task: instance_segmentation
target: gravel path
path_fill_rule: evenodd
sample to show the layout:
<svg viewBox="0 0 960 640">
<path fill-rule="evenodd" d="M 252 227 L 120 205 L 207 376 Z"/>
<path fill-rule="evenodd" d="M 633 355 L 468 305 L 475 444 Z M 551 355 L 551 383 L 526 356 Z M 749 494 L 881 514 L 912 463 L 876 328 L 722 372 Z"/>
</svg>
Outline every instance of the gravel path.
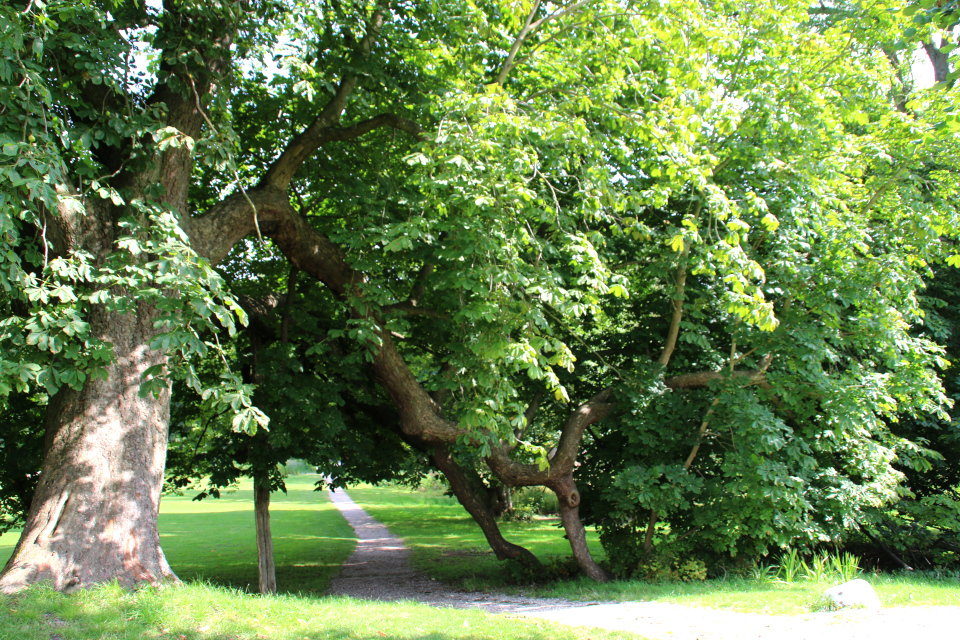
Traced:
<svg viewBox="0 0 960 640">
<path fill-rule="evenodd" d="M 408 552 L 402 541 L 364 511 L 343 491 L 330 494 L 333 501 L 357 533 L 359 544 L 331 585 L 330 593 L 381 601 L 411 600 L 435 606 L 462 608 L 479 608 L 491 613 L 542 618 L 565 624 L 628 631 L 650 638 L 678 640 L 876 640 L 914 638 L 918 640 L 960 639 L 960 607 L 918 607 L 814 613 L 797 616 L 775 616 L 708 609 L 658 602 L 586 603 L 459 591 L 415 572 L 407 562 Z"/>
<path fill-rule="evenodd" d="M 482 593 L 459 591 L 414 571 L 407 562 L 409 552 L 400 539 L 392 535 L 387 528 L 371 517 L 343 491 L 330 492 L 330 497 L 359 537 L 357 548 L 342 567 L 340 574 L 331 582 L 330 593 L 366 599 L 385 601 L 410 600 L 436 606 L 459 608 L 479 608 L 491 613 L 521 613 L 528 614 L 554 609 L 587 606 L 560 599 L 538 599 Z"/>
</svg>

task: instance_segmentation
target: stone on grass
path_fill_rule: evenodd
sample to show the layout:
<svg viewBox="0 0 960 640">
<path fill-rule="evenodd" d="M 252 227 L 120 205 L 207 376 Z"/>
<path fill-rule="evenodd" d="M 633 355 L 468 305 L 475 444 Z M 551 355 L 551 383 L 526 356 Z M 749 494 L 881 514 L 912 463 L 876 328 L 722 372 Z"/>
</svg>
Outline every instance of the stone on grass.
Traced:
<svg viewBox="0 0 960 640">
<path fill-rule="evenodd" d="M 824 592 L 822 598 L 834 609 L 861 607 L 873 609 L 882 607 L 879 599 L 871 585 L 863 579 L 856 579 L 828 589 Z"/>
</svg>

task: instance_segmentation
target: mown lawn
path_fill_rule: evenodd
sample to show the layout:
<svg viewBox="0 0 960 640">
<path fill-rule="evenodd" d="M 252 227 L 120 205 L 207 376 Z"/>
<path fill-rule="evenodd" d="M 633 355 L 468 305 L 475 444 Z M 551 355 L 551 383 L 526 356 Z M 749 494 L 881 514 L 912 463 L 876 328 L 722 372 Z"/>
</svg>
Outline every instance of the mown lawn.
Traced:
<svg viewBox="0 0 960 640">
<path fill-rule="evenodd" d="M 547 640 L 642 640 L 634 634 L 563 626 L 535 619 L 506 618 L 474 610 L 437 609 L 413 603 L 375 603 L 321 595 L 355 545 L 354 533 L 323 492 L 311 491 L 318 476 L 296 476 L 288 479 L 288 495 L 273 495 L 271 507 L 279 596 L 264 597 L 251 593 L 257 585 L 256 556 L 251 488 L 248 482 L 217 500 L 191 501 L 192 495 L 163 498 L 159 525 L 163 546 L 171 565 L 185 584 L 130 592 L 111 584 L 65 596 L 42 586 L 13 597 L 0 597 L 0 640 L 131 640 L 143 638 L 161 640 Z M 0 537 L 0 563 L 7 560 L 18 538 L 13 533 Z M 445 526 L 443 520 L 423 523 L 427 527 Z"/>
<path fill-rule="evenodd" d="M 219 499 L 192 500 L 196 492 L 187 492 L 182 496 L 166 496 L 162 498 L 159 527 L 163 549 L 174 572 L 183 580 L 206 580 L 213 584 L 244 590 L 257 591 L 258 579 L 252 484 L 247 481 L 240 483 L 238 491 L 223 491 Z M 271 525 L 274 545 L 278 590 L 283 593 L 322 593 L 339 570 L 340 565 L 352 552 L 356 542 L 353 530 L 339 514 L 326 493 L 313 491 L 318 475 L 304 475 L 287 477 L 287 494 L 274 493 L 271 498 Z M 8 560 L 17 541 L 18 533 L 11 532 L 0 537 L 0 566 Z"/>
<path fill-rule="evenodd" d="M 206 580 L 214 584 L 256 592 L 258 583 L 252 483 L 245 480 L 235 492 L 222 492 L 219 499 L 192 500 L 193 493 L 162 498 L 159 524 L 161 543 L 171 567 L 182 580 Z M 324 593 L 343 561 L 353 552 L 356 542 L 353 531 L 330 501 L 327 492 L 314 492 L 314 483 L 320 478 L 314 474 L 286 478 L 287 494 L 277 492 L 272 495 L 270 508 L 278 591 L 282 593 Z"/>
<path fill-rule="evenodd" d="M 789 584 L 776 580 L 729 576 L 725 578 L 696 582 L 667 582 L 652 584 L 637 580 L 598 584 L 583 578 L 542 583 L 511 565 L 497 561 L 487 547 L 482 533 L 454 499 L 432 489 L 413 491 L 405 488 L 364 486 L 350 489 L 347 493 L 373 516 L 385 524 L 413 550 L 413 561 L 420 570 L 434 578 L 478 590 L 495 589 L 535 596 L 567 598 L 573 600 L 628 601 L 658 601 L 747 612 L 777 614 L 800 614 L 819 609 L 822 591 L 842 581 L 828 577 L 819 581 L 799 580 Z M 872 584 L 884 606 L 939 605 L 960 606 L 960 575 L 954 572 L 939 575 L 903 573 L 861 576 Z M 570 556 L 569 546 L 555 520 L 541 520 L 533 522 L 507 523 L 501 527 L 506 539 L 531 549 L 543 562 L 551 563 Z M 591 553 L 600 561 L 605 557 L 594 534 L 589 530 Z"/>
<path fill-rule="evenodd" d="M 195 582 L 176 587 L 130 592 L 111 584 L 68 596 L 38 587 L 16 597 L 0 597 L 0 640 L 412 640 L 643 640 L 635 634 L 563 626 L 535 619 L 521 619 L 492 615 L 476 610 L 440 609 L 409 603 L 380 604 L 337 597 L 281 596 L 263 597 Z"/>
<path fill-rule="evenodd" d="M 185 582 L 182 586 L 128 592 L 112 584 L 67 596 L 40 587 L 14 597 L 0 597 L 0 639 L 78 640 L 143 638 L 181 640 L 309 640 L 320 639 L 473 640 L 550 639 L 604 640 L 639 638 L 628 633 L 559 626 L 542 621 L 488 615 L 479 611 L 443 610 L 410 603 L 378 604 L 320 595 L 354 546 L 353 533 L 324 493 L 312 491 L 316 476 L 297 476 L 288 479 L 289 494 L 273 496 L 272 514 L 280 596 L 264 597 L 250 593 L 256 586 L 256 557 L 250 484 L 217 500 L 191 501 L 190 496 L 164 498 L 161 512 L 161 535 L 170 563 Z M 435 490 L 417 491 L 393 487 L 360 487 L 347 491 L 354 499 L 408 542 L 418 568 L 435 578 L 478 589 L 500 588 L 532 595 L 563 597 L 576 600 L 652 600 L 760 613 L 799 614 L 816 609 L 820 593 L 830 585 L 829 581 L 787 583 L 739 577 L 701 582 L 649 584 L 637 581 L 616 581 L 604 586 L 580 579 L 533 585 L 519 568 L 494 560 L 479 530 L 456 502 Z M 867 576 L 886 606 L 959 604 L 960 586 L 956 575 Z M 527 547 L 548 563 L 570 556 L 568 546 L 554 520 L 503 524 L 505 537 Z M 5 561 L 17 539 L 14 535 L 0 537 L 0 561 Z M 602 549 L 591 539 L 594 554 L 602 559 Z"/>
</svg>

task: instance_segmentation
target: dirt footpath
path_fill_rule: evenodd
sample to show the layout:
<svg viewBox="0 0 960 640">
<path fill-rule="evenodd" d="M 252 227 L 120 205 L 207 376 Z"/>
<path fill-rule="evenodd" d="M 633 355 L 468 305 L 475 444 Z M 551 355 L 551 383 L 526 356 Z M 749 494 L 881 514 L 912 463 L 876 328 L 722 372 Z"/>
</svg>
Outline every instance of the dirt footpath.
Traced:
<svg viewBox="0 0 960 640">
<path fill-rule="evenodd" d="M 879 611 L 820 612 L 794 616 L 778 616 L 732 612 L 656 602 L 586 603 L 458 591 L 415 572 L 408 564 L 408 549 L 387 528 L 368 515 L 341 490 L 330 496 L 357 533 L 358 547 L 331 585 L 330 593 L 381 601 L 410 600 L 432 605 L 459 608 L 479 608 L 489 612 L 514 617 L 524 616 L 548 619 L 562 624 L 620 630 L 660 640 L 960 640 L 960 591 L 957 607 L 917 607 L 884 609 Z"/>
</svg>

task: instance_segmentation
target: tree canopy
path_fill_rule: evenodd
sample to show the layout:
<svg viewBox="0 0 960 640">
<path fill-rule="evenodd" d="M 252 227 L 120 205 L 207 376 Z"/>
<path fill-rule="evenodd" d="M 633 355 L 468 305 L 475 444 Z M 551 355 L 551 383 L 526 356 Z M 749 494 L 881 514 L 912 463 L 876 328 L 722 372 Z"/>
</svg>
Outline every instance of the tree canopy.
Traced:
<svg viewBox="0 0 960 640">
<path fill-rule="evenodd" d="M 502 538 L 480 493 L 484 474 L 507 486 L 543 485 L 558 493 L 561 518 L 581 570 L 597 580 L 609 575 L 590 558 L 580 511 L 599 525 L 606 541 L 632 540 L 638 554 L 667 541 L 701 544 L 719 554 L 759 553 L 794 540 L 833 540 L 897 493 L 899 464 L 924 468 L 925 450 L 892 427 L 901 417 L 943 413 L 949 403 L 937 374 L 948 365 L 943 349 L 924 328 L 921 291 L 938 270 L 957 264 L 957 93 L 915 87 L 900 53 L 912 47 L 906 25 L 918 12 L 889 2 L 822 12 L 795 1 L 715 2 L 293 2 L 32 2 L 0 7 L 0 203 L 2 207 L 0 395 L 47 403 L 45 458 L 21 542 L 0 580 L 5 591 L 48 578 L 60 589 L 116 578 L 129 583 L 174 578 L 160 550 L 156 522 L 169 426 L 200 444 L 205 416 L 229 417 L 230 427 L 276 449 L 306 439 L 319 462 L 358 452 L 358 473 L 372 473 L 375 447 L 419 451 L 442 471 L 501 557 L 531 558 Z M 222 435 L 203 455 L 237 460 L 239 439 Z M 924 35 L 950 25 L 926 22 Z M 486 469 L 469 465 L 463 447 Z"/>
</svg>

